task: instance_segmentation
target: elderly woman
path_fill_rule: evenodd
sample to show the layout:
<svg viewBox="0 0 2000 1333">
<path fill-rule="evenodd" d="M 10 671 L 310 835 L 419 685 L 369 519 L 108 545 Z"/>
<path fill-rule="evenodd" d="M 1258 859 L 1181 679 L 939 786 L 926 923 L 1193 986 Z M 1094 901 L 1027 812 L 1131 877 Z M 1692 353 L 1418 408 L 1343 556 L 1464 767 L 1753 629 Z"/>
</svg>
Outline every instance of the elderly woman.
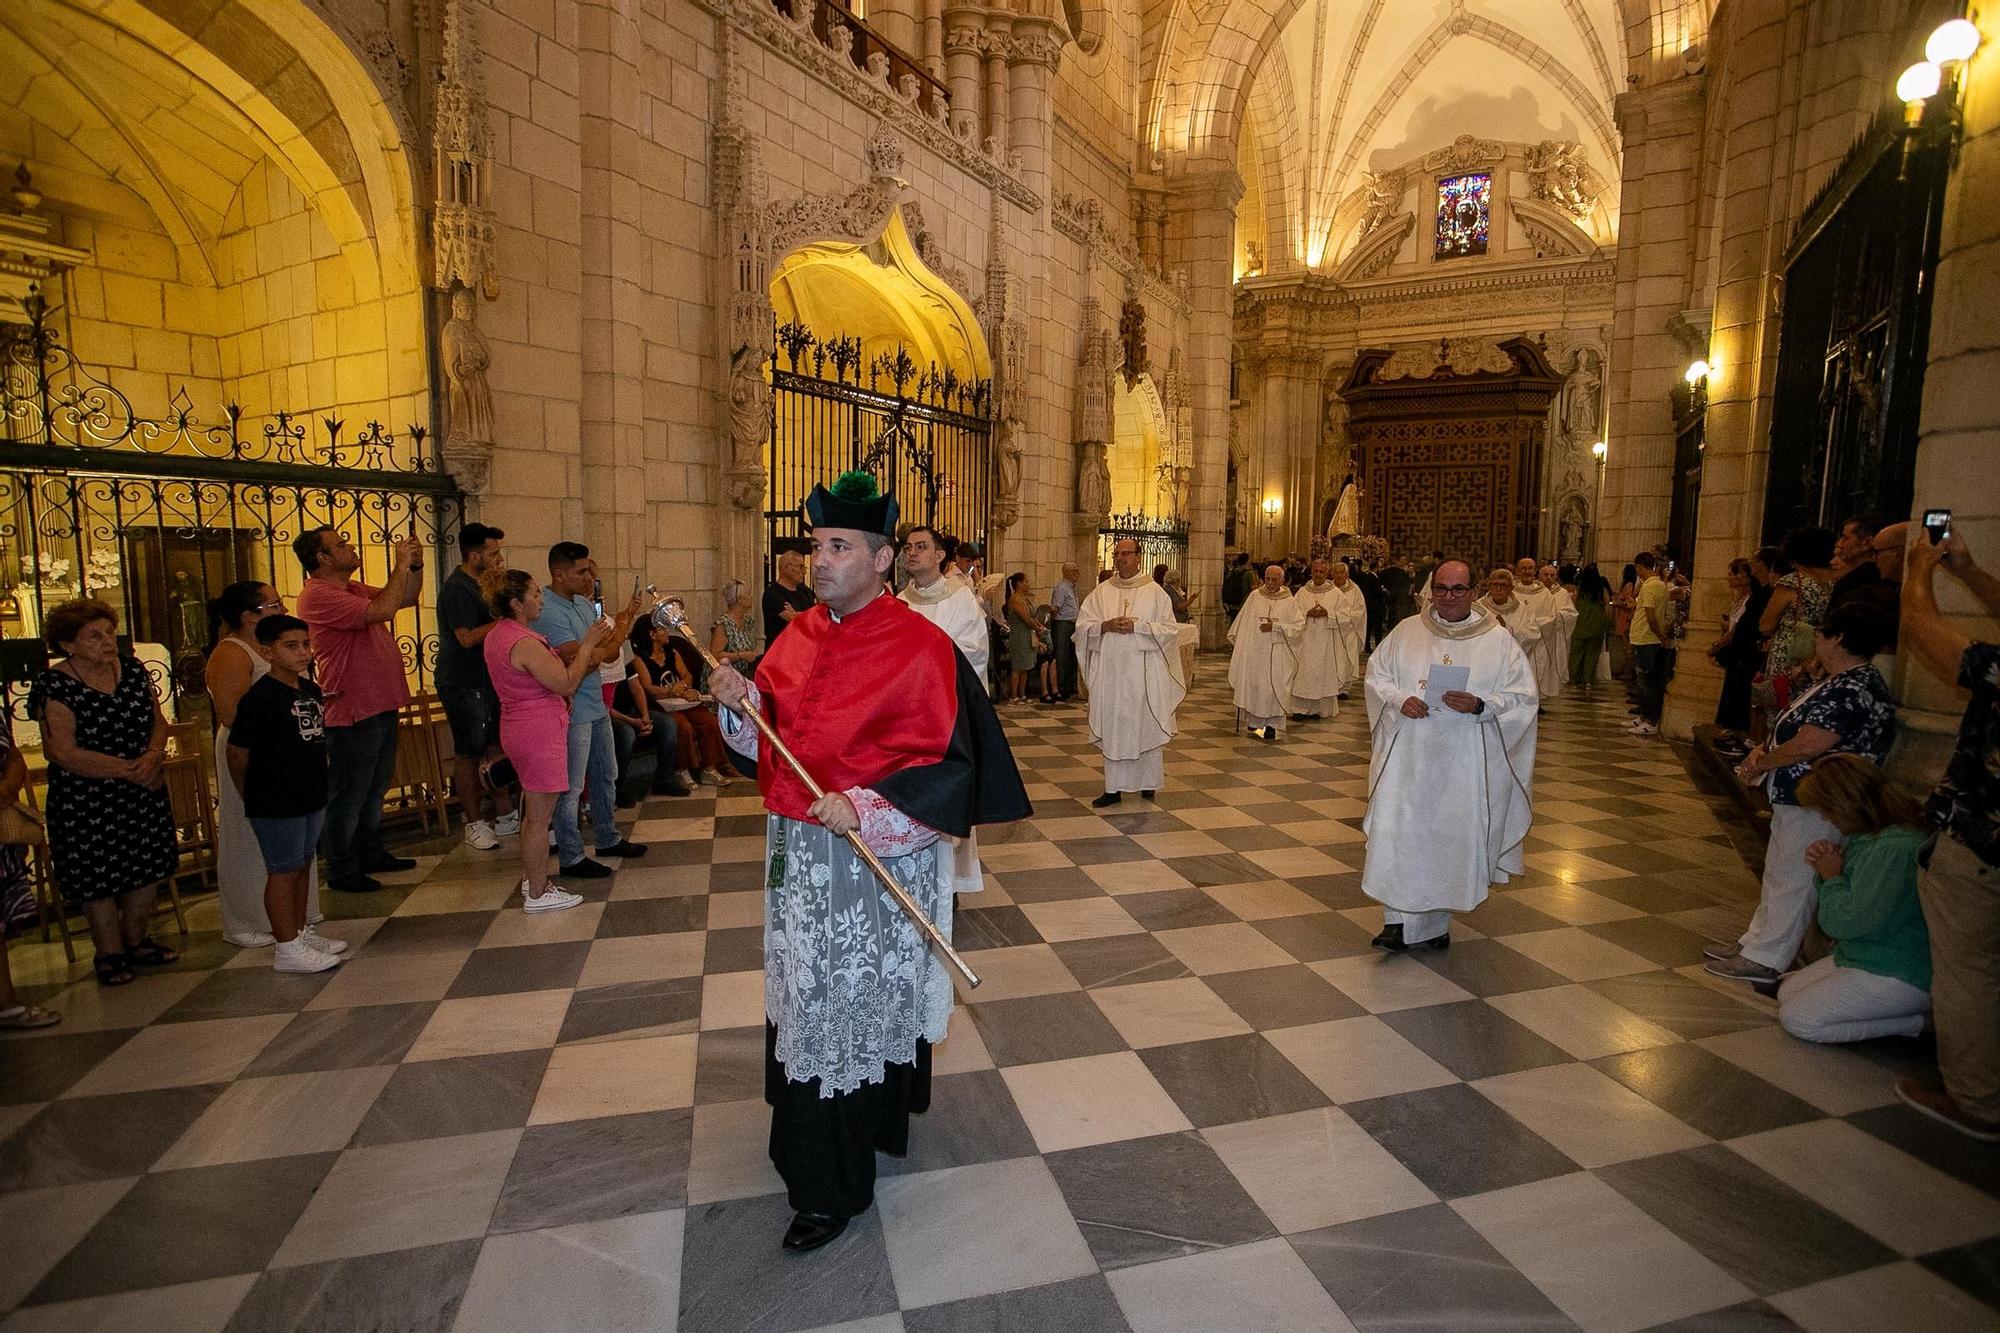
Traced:
<svg viewBox="0 0 2000 1333">
<path fill-rule="evenodd" d="M 753 674 L 754 665 L 763 652 L 755 620 L 755 608 L 749 598 L 747 585 L 742 579 L 730 579 L 719 592 L 723 614 L 714 621 L 710 633 L 710 652 L 721 664 L 733 666 L 747 676 Z"/>
<path fill-rule="evenodd" d="M 231 584 L 208 603 L 211 647 L 204 669 L 204 679 L 217 729 L 215 754 L 223 755 L 239 701 L 251 686 L 271 669 L 255 638 L 255 626 L 265 615 L 286 613 L 284 601 L 273 585 L 251 580 Z M 217 783 L 218 895 L 224 940 L 241 948 L 268 948 L 275 942 L 263 902 L 267 870 L 257 840 L 244 812 L 242 797 L 231 781 Z M 316 864 L 310 868 L 305 922 L 308 931 L 321 920 Z"/>
<path fill-rule="evenodd" d="M 159 889 L 178 861 L 174 821 L 164 776 L 167 724 L 148 674 L 135 658 L 119 654 L 116 611 L 101 600 L 80 598 L 57 605 L 44 619 L 44 641 L 63 660 L 39 673 L 30 691 L 29 712 L 41 723 L 49 769 L 48 832 L 56 888 L 68 902 L 82 904 L 95 945 L 94 971 L 101 986 L 123 986 L 137 979 L 135 969 L 177 962 L 179 953 L 152 940 L 147 930 Z"/>
<path fill-rule="evenodd" d="M 525 571 L 509 570 L 487 590 L 488 606 L 498 621 L 483 641 L 482 650 L 501 708 L 500 743 L 519 780 L 523 795 L 521 837 L 523 910 L 533 913 L 577 906 L 584 899 L 549 880 L 549 825 L 558 797 L 569 789 L 569 700 L 587 676 L 596 689 L 594 661 L 605 638 L 615 631 L 611 621 L 601 618 L 587 629 L 574 660 L 566 665 L 543 636 L 529 628 L 542 612 L 543 592 L 540 583 Z"/>
<path fill-rule="evenodd" d="M 1818 757 L 1836 752 L 1859 754 L 1878 764 L 1887 755 L 1895 730 L 1894 701 L 1883 678 L 1869 661 L 1885 646 L 1893 624 L 1873 602 L 1851 602 L 1828 614 L 1814 635 L 1815 659 L 1824 677 L 1800 694 L 1775 720 L 1770 741 L 1753 749 L 1736 770 L 1745 781 L 1766 784 L 1773 811 L 1758 905 L 1749 928 L 1734 945 L 1715 944 L 1705 949 L 1708 973 L 1735 980 L 1773 983 L 1790 971 L 1815 910 L 1814 876 L 1805 854 L 1817 842 L 1844 845 L 1848 836 L 1825 816 L 1799 803 L 1798 788 Z"/>
</svg>

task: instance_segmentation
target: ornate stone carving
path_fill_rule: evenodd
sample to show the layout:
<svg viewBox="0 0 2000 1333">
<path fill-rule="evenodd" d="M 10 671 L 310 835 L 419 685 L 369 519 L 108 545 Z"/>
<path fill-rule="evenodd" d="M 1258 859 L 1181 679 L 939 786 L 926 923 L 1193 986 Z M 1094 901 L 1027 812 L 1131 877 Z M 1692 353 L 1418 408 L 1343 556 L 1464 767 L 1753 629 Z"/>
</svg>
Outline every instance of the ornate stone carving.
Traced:
<svg viewBox="0 0 2000 1333">
<path fill-rule="evenodd" d="M 490 300 L 498 296 L 496 223 L 490 205 L 490 168 L 491 148 L 474 6 L 469 0 L 446 0 L 433 132 L 435 202 L 433 208 L 434 287 L 449 291 L 456 284 L 477 289 Z"/>
<path fill-rule="evenodd" d="M 451 316 L 439 333 L 440 354 L 447 387 L 447 442 L 491 445 L 493 438 L 493 406 L 487 380 L 491 351 L 476 325 L 476 299 L 471 289 L 459 286 L 451 295 Z"/>
<path fill-rule="evenodd" d="M 1584 159 L 1581 144 L 1567 140 L 1546 140 L 1527 149 L 1525 163 L 1533 197 L 1556 206 L 1581 223 L 1589 218 L 1603 189 L 1603 184 Z"/>
<path fill-rule="evenodd" d="M 1057 232 L 1085 246 L 1089 262 L 1103 261 L 1130 284 L 1136 283 L 1146 299 L 1159 302 L 1178 315 L 1192 313 L 1191 295 L 1184 272 L 1177 271 L 1170 279 L 1152 271 L 1143 263 L 1136 242 L 1115 235 L 1104 222 L 1104 206 L 1095 199 L 1056 192 L 1052 199 L 1051 222 Z"/>
<path fill-rule="evenodd" d="M 1484 139 L 1469 135 L 1460 135 L 1450 146 L 1435 150 L 1423 157 L 1421 165 L 1426 172 L 1461 172 L 1496 164 L 1504 160 L 1506 149 L 1500 141 Z"/>
<path fill-rule="evenodd" d="M 1337 278 L 1343 282 L 1363 281 L 1376 276 L 1391 265 L 1405 241 L 1415 228 L 1417 220 L 1414 212 L 1407 212 L 1378 226 L 1363 238 L 1342 262 L 1336 271 Z"/>
<path fill-rule="evenodd" d="M 1045 65 L 1053 72 L 1060 64 L 1062 42 L 1045 33 L 1036 32 L 1013 37 L 1007 44 L 1006 49 L 1010 65 L 1030 63 Z"/>
<path fill-rule="evenodd" d="M 1591 348 L 1577 348 L 1573 356 L 1571 373 L 1562 392 L 1562 424 L 1565 432 L 1570 438 L 1588 443 L 1597 441 L 1602 424 L 1602 378 L 1599 372 L 1602 357 Z"/>
<path fill-rule="evenodd" d="M 1146 373 L 1149 364 L 1146 331 L 1146 309 L 1136 297 L 1128 297 L 1121 307 L 1119 333 L 1122 354 L 1121 371 L 1128 391 L 1136 388 L 1139 378 Z"/>
<path fill-rule="evenodd" d="M 907 200 L 900 205 L 904 222 L 920 261 L 932 272 L 944 280 L 979 313 L 984 301 L 984 294 L 973 287 L 970 277 L 963 268 L 950 263 L 935 234 L 928 228 L 920 204 Z"/>
<path fill-rule="evenodd" d="M 1100 441 L 1083 441 L 1078 444 L 1076 491 L 1077 499 L 1078 529 L 1096 531 L 1109 515 L 1111 500 L 1111 487 L 1106 444 Z"/>
<path fill-rule="evenodd" d="M 715 194 L 723 249 L 732 259 L 732 289 L 727 296 L 726 367 L 729 396 L 729 449 L 723 464 L 723 489 L 730 503 L 740 510 L 761 510 L 767 481 L 765 453 L 770 421 L 770 389 L 763 372 L 773 356 L 775 315 L 769 297 L 773 211 L 767 201 L 768 187 L 756 142 L 726 112 L 715 133 Z"/>
<path fill-rule="evenodd" d="M 864 154 L 871 180 L 879 182 L 900 182 L 899 175 L 904 166 L 905 152 L 902 140 L 884 126 L 878 125 L 865 146 Z"/>
<path fill-rule="evenodd" d="M 731 504 L 743 510 L 762 509 L 768 477 L 764 459 L 771 426 L 772 391 L 763 371 L 770 354 L 762 347 L 744 345 L 732 353 L 729 380 L 731 455 L 725 473 L 725 489 Z"/>
<path fill-rule="evenodd" d="M 1405 186 L 1404 172 L 1390 171 L 1379 173 L 1363 171 L 1362 178 L 1365 195 L 1364 213 L 1359 225 L 1359 234 L 1365 239 L 1396 214 Z"/>
<path fill-rule="evenodd" d="M 1540 199 L 1509 198 L 1508 207 L 1516 223 L 1536 248 L 1538 257 L 1556 258 L 1591 257 L 1597 253 L 1597 244 L 1568 211 Z"/>
<path fill-rule="evenodd" d="M 1094 295 L 1086 295 L 1082 304 L 1079 358 L 1076 385 L 1076 443 L 1103 442 L 1110 438 L 1107 358 L 1101 323 L 1101 306 Z"/>
<path fill-rule="evenodd" d="M 361 52 L 383 85 L 395 93 L 405 92 L 412 81 L 411 63 L 387 28 L 374 28 L 360 34 L 358 41 Z"/>
<path fill-rule="evenodd" d="M 1516 371 L 1514 360 L 1504 349 L 1483 338 L 1440 338 L 1435 342 L 1395 348 L 1373 377 L 1377 383 L 1414 378 L 1461 377 L 1480 373 L 1510 374 Z"/>
<path fill-rule="evenodd" d="M 994 529 L 1009 529 L 1019 518 L 1022 465 L 1025 446 L 1026 376 L 1028 334 L 1014 280 L 1005 256 L 997 252 L 988 267 L 985 309 L 988 344 L 993 349 L 995 365 L 993 446 L 996 468 L 996 488 L 990 524 Z"/>
</svg>

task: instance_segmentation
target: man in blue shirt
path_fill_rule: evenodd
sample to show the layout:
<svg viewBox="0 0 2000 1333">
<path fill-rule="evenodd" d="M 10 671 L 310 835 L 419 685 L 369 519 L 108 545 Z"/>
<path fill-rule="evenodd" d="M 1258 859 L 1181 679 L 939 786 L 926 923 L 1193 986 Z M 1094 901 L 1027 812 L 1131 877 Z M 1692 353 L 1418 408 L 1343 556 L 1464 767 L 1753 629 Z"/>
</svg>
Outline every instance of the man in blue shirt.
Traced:
<svg viewBox="0 0 2000 1333">
<path fill-rule="evenodd" d="M 622 838 L 615 823 L 616 758 L 613 731 L 602 688 L 594 676 L 588 676 L 572 698 L 568 742 L 569 789 L 559 800 L 551 820 L 563 879 L 600 878 L 613 874 L 610 868 L 585 856 L 578 819 L 580 800 L 587 785 L 591 801 L 591 817 L 599 856 L 640 857 L 647 847 Z M 573 661 L 586 631 L 601 615 L 591 598 L 597 586 L 597 569 L 586 545 L 559 541 L 549 551 L 550 581 L 545 590 L 543 610 L 533 626 L 567 664 Z M 613 657 L 629 632 L 641 606 L 638 592 L 617 618 L 618 632 L 606 639 Z"/>
<path fill-rule="evenodd" d="M 1074 643 L 1074 629 L 1080 607 L 1080 596 L 1076 586 L 1080 570 L 1074 562 L 1066 562 L 1062 567 L 1062 579 L 1053 586 L 1050 602 L 1053 609 L 1052 642 L 1058 669 L 1058 701 L 1067 701 L 1077 691 L 1077 661 Z"/>
</svg>

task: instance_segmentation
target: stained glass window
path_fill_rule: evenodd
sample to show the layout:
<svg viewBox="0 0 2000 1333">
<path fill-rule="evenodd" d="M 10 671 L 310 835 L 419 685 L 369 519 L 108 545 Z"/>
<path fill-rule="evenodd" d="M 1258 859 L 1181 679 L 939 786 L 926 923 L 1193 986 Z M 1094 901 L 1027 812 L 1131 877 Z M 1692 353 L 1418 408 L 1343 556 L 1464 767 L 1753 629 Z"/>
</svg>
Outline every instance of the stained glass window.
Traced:
<svg viewBox="0 0 2000 1333">
<path fill-rule="evenodd" d="M 1487 252 L 1490 221 L 1491 176 L 1487 173 L 1472 173 L 1441 179 L 1439 183 L 1434 255 L 1436 259 L 1482 255 Z"/>
</svg>

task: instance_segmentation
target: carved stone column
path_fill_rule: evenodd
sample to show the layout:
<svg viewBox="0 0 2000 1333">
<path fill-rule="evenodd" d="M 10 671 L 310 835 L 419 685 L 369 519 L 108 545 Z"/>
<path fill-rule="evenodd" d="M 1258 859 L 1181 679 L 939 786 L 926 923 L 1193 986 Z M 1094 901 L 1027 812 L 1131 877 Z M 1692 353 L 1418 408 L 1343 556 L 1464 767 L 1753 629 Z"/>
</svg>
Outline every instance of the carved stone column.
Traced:
<svg viewBox="0 0 2000 1333">
<path fill-rule="evenodd" d="M 1012 23 L 1010 19 L 988 15 L 986 30 L 980 41 L 980 51 L 984 60 L 985 80 L 985 125 L 987 146 L 1005 150 L 1009 144 L 1010 110 L 1007 60 L 1009 52 Z"/>
<path fill-rule="evenodd" d="M 1023 183 L 1046 198 L 1049 187 L 1050 173 L 1048 145 L 1051 113 L 1050 83 L 1060 59 L 1061 44 L 1052 20 L 1024 17 L 1016 20 L 1008 50 L 1009 94 L 1008 104 L 1009 146 L 1020 160 Z"/>
<path fill-rule="evenodd" d="M 491 354 L 477 327 L 477 292 L 490 300 L 499 295 L 496 225 L 490 202 L 491 148 L 474 6 L 466 0 L 446 0 L 443 23 L 443 38 L 433 116 L 433 286 L 449 296 L 451 316 L 439 334 L 441 382 L 447 399 L 440 453 L 443 466 L 470 495 L 483 492 L 489 479 L 493 449 L 493 407 L 486 376 Z"/>
<path fill-rule="evenodd" d="M 775 314 L 769 296 L 771 257 L 768 214 L 768 186 L 755 139 L 733 120 L 725 120 L 716 131 L 715 197 L 720 251 L 729 266 L 722 354 L 728 393 L 728 429 L 720 470 L 728 504 L 722 534 L 723 577 L 758 578 L 764 561 L 762 515 L 767 482 L 765 456 L 771 421 L 772 397 L 765 371 L 775 351 Z"/>
<path fill-rule="evenodd" d="M 981 78 L 980 70 L 981 48 L 980 12 L 975 10 L 953 8 L 944 11 L 945 35 L 943 41 L 944 74 L 951 100 L 949 119 L 953 134 L 976 141 L 980 124 Z"/>
<path fill-rule="evenodd" d="M 1109 351 L 1101 307 L 1095 296 L 1087 294 L 1082 304 L 1078 342 L 1074 416 L 1075 484 L 1072 532 L 1080 541 L 1092 541 L 1110 513 L 1111 487 L 1106 450 L 1111 433 Z M 1086 292 L 1090 279 L 1086 268 Z"/>
</svg>

